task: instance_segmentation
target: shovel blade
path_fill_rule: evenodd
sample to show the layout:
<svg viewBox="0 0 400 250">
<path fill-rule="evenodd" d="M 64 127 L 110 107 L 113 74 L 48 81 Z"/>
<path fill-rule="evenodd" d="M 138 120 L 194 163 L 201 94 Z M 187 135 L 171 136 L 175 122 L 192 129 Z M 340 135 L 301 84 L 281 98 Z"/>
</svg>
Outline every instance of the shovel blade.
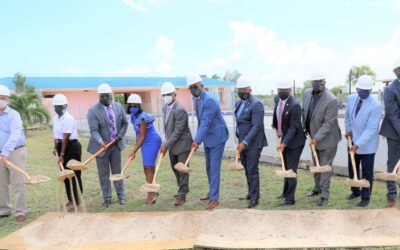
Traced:
<svg viewBox="0 0 400 250">
<path fill-rule="evenodd" d="M 321 167 L 315 166 L 311 167 L 310 170 L 311 173 L 317 173 L 332 172 L 332 167 L 328 165 L 323 165 L 325 166 L 319 166 Z"/>
<path fill-rule="evenodd" d="M 175 169 L 180 172 L 185 173 L 189 173 L 193 171 L 192 169 L 186 166 L 185 165 L 185 164 L 178 162 L 180 163 L 178 163 L 174 166 L 174 170 Z"/>
<path fill-rule="evenodd" d="M 155 183 L 156 184 L 145 183 L 147 184 L 143 184 L 140 188 L 140 191 L 144 193 L 154 192 L 155 193 L 159 193 L 160 189 L 160 185 Z"/>
<path fill-rule="evenodd" d="M 71 178 L 75 176 L 75 173 L 71 170 L 65 170 L 61 171 L 58 175 L 57 178 L 59 181 L 63 181 L 68 178 Z"/>
<path fill-rule="evenodd" d="M 275 170 L 275 174 L 278 176 L 286 178 L 297 178 L 297 174 L 290 169 L 291 170 L 282 171 L 284 170 Z"/>
<path fill-rule="evenodd" d="M 73 159 L 69 161 L 68 162 L 66 166 L 66 167 L 72 170 L 78 171 L 77 170 L 83 171 L 88 169 L 88 167 L 87 167 L 80 162 L 76 160 Z"/>
<path fill-rule="evenodd" d="M 119 181 L 124 179 L 129 178 L 129 176 L 122 174 L 114 174 L 110 176 L 109 180 L 112 181 Z"/>
<path fill-rule="evenodd" d="M 390 173 L 382 172 L 380 173 L 376 173 L 375 175 L 375 179 L 377 179 L 387 181 L 395 181 L 400 179 L 400 176 L 394 173 Z"/>
<path fill-rule="evenodd" d="M 368 181 L 364 179 L 358 180 L 350 179 L 346 179 L 346 183 L 351 187 L 368 188 L 370 187 L 370 185 L 369 181 Z"/>
<path fill-rule="evenodd" d="M 50 181 L 51 179 L 49 177 L 45 176 L 32 176 L 28 179 L 26 179 L 24 183 L 30 185 L 34 185 L 39 184 Z"/>
<path fill-rule="evenodd" d="M 228 169 L 231 171 L 243 171 L 244 169 L 243 165 L 239 163 L 237 163 L 233 162 L 235 163 L 231 163 L 228 165 Z"/>
</svg>

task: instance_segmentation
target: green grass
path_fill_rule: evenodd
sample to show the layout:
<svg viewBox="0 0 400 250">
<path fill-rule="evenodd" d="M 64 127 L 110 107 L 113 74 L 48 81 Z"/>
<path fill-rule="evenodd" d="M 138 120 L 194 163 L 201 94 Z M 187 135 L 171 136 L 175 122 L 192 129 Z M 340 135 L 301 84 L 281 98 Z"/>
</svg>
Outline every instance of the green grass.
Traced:
<svg viewBox="0 0 400 250">
<path fill-rule="evenodd" d="M 83 184 L 85 201 L 88 212 L 121 212 L 144 211 L 169 211 L 204 210 L 206 205 L 197 198 L 207 193 L 208 188 L 203 156 L 197 156 L 193 158 L 191 166 L 194 170 L 190 177 L 190 192 L 184 206 L 175 208 L 173 195 L 177 192 L 175 179 L 167 158 L 163 163 L 160 169 L 157 182 L 161 184 L 161 192 L 156 204 L 148 208 L 142 207 L 146 195 L 139 192 L 139 188 L 145 181 L 139 153 L 134 161 L 127 170 L 131 177 L 125 181 L 128 203 L 124 206 L 118 205 L 115 191 L 113 191 L 113 203 L 107 210 L 102 207 L 102 197 L 95 162 L 89 164 L 90 168 L 83 173 Z M 28 219 L 23 223 L 17 223 L 14 216 L 0 220 L 0 238 L 24 226 L 45 213 L 57 211 L 58 207 L 58 196 L 60 191 L 65 192 L 55 177 L 59 171 L 55 157 L 51 155 L 53 144 L 50 130 L 38 130 L 28 134 L 27 142 L 28 152 L 28 173 L 32 175 L 42 174 L 53 178 L 50 182 L 34 186 L 26 186 L 27 191 Z M 313 177 L 306 171 L 300 170 L 296 195 L 296 205 L 288 208 L 278 208 L 279 199 L 274 198 L 282 192 L 283 180 L 273 174 L 276 167 L 265 164 L 260 164 L 260 177 L 261 195 L 260 204 L 257 209 L 262 210 L 285 209 L 293 210 L 314 209 L 320 209 L 316 204 L 319 198 L 306 198 L 305 194 L 313 187 Z M 219 208 L 245 208 L 246 202 L 236 199 L 246 194 L 247 190 L 244 172 L 230 172 L 226 170 L 230 160 L 224 160 L 222 167 L 221 187 L 220 192 L 221 199 Z M 349 189 L 345 183 L 344 178 L 334 176 L 331 182 L 331 195 L 328 206 L 322 209 L 358 209 L 355 205 L 358 201 L 346 201 L 345 196 L 349 194 Z M 384 183 L 375 182 L 371 203 L 368 208 L 382 208 L 387 207 L 386 196 L 386 187 Z M 84 160 L 89 156 L 86 152 L 87 140 L 81 139 Z M 123 160 L 126 160 L 132 146 L 123 151 Z"/>
</svg>

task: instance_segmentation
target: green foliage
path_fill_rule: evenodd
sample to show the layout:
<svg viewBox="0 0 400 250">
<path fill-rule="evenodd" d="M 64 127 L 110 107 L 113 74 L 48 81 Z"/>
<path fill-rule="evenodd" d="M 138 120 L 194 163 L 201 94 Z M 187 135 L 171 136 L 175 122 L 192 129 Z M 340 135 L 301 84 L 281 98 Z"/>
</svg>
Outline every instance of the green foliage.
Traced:
<svg viewBox="0 0 400 250">
<path fill-rule="evenodd" d="M 356 66 L 357 70 L 357 74 L 355 74 L 349 70 L 348 74 L 347 75 L 346 81 L 347 85 L 349 82 L 350 77 L 351 79 L 351 83 L 354 84 L 359 76 L 365 75 L 369 75 L 370 76 L 375 80 L 376 76 L 376 73 L 369 67 L 371 66 L 365 65 L 359 65 L 361 66 Z"/>
</svg>

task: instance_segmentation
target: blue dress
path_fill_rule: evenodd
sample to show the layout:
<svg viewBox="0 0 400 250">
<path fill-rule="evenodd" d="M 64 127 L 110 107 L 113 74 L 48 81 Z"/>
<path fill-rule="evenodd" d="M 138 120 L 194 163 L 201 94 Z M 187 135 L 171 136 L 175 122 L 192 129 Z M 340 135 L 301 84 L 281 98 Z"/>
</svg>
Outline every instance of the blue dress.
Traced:
<svg viewBox="0 0 400 250">
<path fill-rule="evenodd" d="M 154 166 L 161 146 L 161 138 L 155 129 L 153 125 L 154 121 L 154 117 L 142 111 L 136 118 L 132 114 L 130 117 L 132 123 L 135 131 L 140 139 L 140 124 L 143 119 L 146 123 L 147 127 L 145 138 L 143 143 L 141 147 L 142 159 L 144 167 Z"/>
</svg>

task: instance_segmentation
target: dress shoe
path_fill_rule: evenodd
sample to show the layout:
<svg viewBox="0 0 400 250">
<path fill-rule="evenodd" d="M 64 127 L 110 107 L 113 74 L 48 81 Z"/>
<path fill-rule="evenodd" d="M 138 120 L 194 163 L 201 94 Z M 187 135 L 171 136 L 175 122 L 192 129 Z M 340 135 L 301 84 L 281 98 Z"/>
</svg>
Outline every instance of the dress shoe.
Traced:
<svg viewBox="0 0 400 250">
<path fill-rule="evenodd" d="M 360 194 L 357 194 L 353 193 L 349 195 L 345 198 L 348 200 L 352 200 L 358 197 L 360 197 Z"/>
<path fill-rule="evenodd" d="M 207 207 L 207 210 L 212 210 L 216 208 L 219 204 L 219 202 L 217 201 L 210 201 Z"/>
<path fill-rule="evenodd" d="M 26 216 L 24 215 L 19 215 L 16 217 L 16 221 L 18 222 L 22 222 L 26 220 Z"/>
<path fill-rule="evenodd" d="M 111 201 L 105 200 L 107 201 L 104 201 L 102 205 L 104 208 L 108 208 L 111 204 Z"/>
<path fill-rule="evenodd" d="M 368 200 L 361 200 L 357 205 L 357 207 L 367 207 L 368 206 L 370 201 Z"/>
<path fill-rule="evenodd" d="M 210 197 L 208 193 L 206 196 L 200 197 L 200 201 L 205 201 L 210 200 Z"/>
<path fill-rule="evenodd" d="M 237 199 L 241 201 L 248 200 L 246 201 L 250 200 L 250 195 L 246 195 L 245 197 L 240 197 Z"/>
<path fill-rule="evenodd" d="M 10 216 L 11 215 L 0 215 L 0 218 L 6 218 Z"/>
<path fill-rule="evenodd" d="M 310 197 L 315 196 L 320 194 L 320 193 L 313 190 L 307 193 L 307 197 Z"/>
<path fill-rule="evenodd" d="M 276 196 L 276 199 L 281 199 L 285 198 L 285 195 L 283 194 L 279 194 L 281 195 Z"/>
<path fill-rule="evenodd" d="M 317 202 L 318 206 L 326 206 L 328 203 L 328 199 L 321 197 L 318 202 L 318 204 Z"/>
<path fill-rule="evenodd" d="M 259 203 L 258 200 L 254 201 L 250 200 L 247 207 L 249 209 L 255 208 Z"/>
<path fill-rule="evenodd" d="M 392 207 L 396 207 L 396 200 L 394 199 L 388 199 L 389 206 Z"/>
<path fill-rule="evenodd" d="M 184 204 L 185 203 L 185 199 L 181 197 L 177 197 L 174 205 L 176 206 L 180 206 Z"/>
<path fill-rule="evenodd" d="M 283 201 L 285 202 L 281 202 L 278 206 L 290 206 L 295 204 L 295 201 Z"/>
<path fill-rule="evenodd" d="M 126 203 L 126 199 L 125 198 L 121 198 L 120 200 L 119 198 L 119 204 L 121 205 L 125 205 Z"/>
</svg>

